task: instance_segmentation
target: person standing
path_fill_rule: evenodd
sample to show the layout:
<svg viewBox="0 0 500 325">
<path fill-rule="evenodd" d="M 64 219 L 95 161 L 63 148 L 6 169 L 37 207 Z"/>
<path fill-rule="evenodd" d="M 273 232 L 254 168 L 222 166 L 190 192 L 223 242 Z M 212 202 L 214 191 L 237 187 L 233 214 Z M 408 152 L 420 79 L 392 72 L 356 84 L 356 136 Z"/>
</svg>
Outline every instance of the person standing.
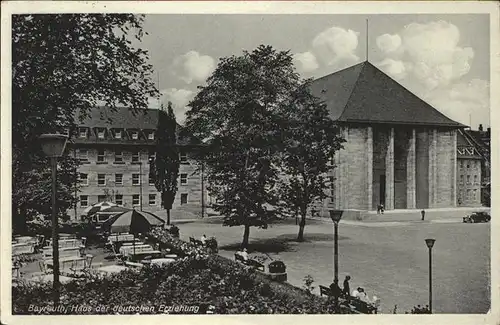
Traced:
<svg viewBox="0 0 500 325">
<path fill-rule="evenodd" d="M 348 275 L 347 275 L 343 283 L 343 293 L 348 299 L 350 296 L 350 289 L 349 280 L 352 278 Z"/>
</svg>

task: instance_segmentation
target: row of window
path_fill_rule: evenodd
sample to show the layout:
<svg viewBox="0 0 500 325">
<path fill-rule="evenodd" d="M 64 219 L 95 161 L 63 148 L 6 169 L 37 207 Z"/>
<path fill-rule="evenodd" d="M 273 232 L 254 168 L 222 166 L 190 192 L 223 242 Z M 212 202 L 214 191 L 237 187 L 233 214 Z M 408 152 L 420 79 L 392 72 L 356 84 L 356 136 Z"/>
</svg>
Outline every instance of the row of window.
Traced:
<svg viewBox="0 0 500 325">
<path fill-rule="evenodd" d="M 465 184 L 469 185 L 472 184 L 471 181 L 471 175 L 466 175 L 467 183 Z M 479 175 L 474 175 L 474 181 L 473 183 L 477 185 L 478 183 L 479 185 L 478 176 Z M 465 175 L 460 175 L 460 182 L 463 183 L 464 183 Z"/>
<path fill-rule="evenodd" d="M 80 195 L 80 207 L 84 208 L 89 206 L 89 195 Z M 157 194 L 148 194 L 148 205 L 157 205 Z M 131 199 L 132 206 L 140 206 L 140 195 L 136 194 L 131 195 L 132 201 Z M 124 205 L 124 195 L 118 194 L 114 196 L 114 203 L 120 205 Z M 182 193 L 180 197 L 180 204 L 183 205 L 188 203 L 188 193 Z M 98 202 L 102 202 L 107 201 L 108 197 L 104 195 L 98 195 Z"/>
<path fill-rule="evenodd" d="M 81 185 L 85 186 L 89 185 L 89 181 L 88 174 L 84 173 L 79 173 L 79 181 Z M 106 186 L 106 174 L 97 174 L 97 186 Z M 183 173 L 179 175 L 180 179 L 180 185 L 188 185 L 188 173 Z M 132 185 L 140 185 L 141 181 L 140 178 L 140 174 L 132 173 Z M 123 174 L 118 174 L 118 172 L 115 176 L 115 185 L 123 185 Z M 149 179 L 148 184 L 152 186 L 155 185 L 154 179 L 152 177 L 148 177 Z"/>
<path fill-rule="evenodd" d="M 480 199 L 479 194 L 480 196 L 480 192 L 476 189 L 470 190 L 472 189 L 467 189 L 465 192 L 465 197 L 463 191 L 459 191 L 459 199 L 464 200 L 478 200 Z"/>
<path fill-rule="evenodd" d="M 78 149 L 77 154 L 78 158 L 83 162 L 88 162 L 89 160 L 88 156 L 90 151 L 86 149 Z M 97 163 L 107 163 L 106 155 L 108 151 L 104 150 L 97 150 Z M 114 163 L 124 163 L 124 152 L 119 150 L 114 150 Z M 131 160 L 132 163 L 136 163 L 140 162 L 140 151 L 136 150 L 137 151 L 132 151 Z M 179 159 L 181 163 L 187 163 L 187 154 L 184 152 L 179 152 Z M 155 156 L 155 152 L 149 151 L 149 161 L 154 160 Z"/>
<path fill-rule="evenodd" d="M 458 160 L 459 168 L 463 169 L 465 168 L 470 169 L 468 168 L 473 168 L 480 167 L 480 162 L 476 160 L 468 160 L 466 161 L 462 160 Z"/>
<path fill-rule="evenodd" d="M 155 131 L 145 131 L 143 137 L 138 130 L 134 130 L 130 131 L 122 129 L 112 129 L 108 130 L 107 128 L 96 128 L 95 132 L 98 139 L 114 138 L 115 139 L 124 139 L 127 135 L 129 139 L 136 140 L 142 139 L 155 140 Z M 78 138 L 88 138 L 89 134 L 89 128 L 83 127 L 78 128 Z M 66 133 L 69 134 L 69 130 L 67 130 Z"/>
</svg>

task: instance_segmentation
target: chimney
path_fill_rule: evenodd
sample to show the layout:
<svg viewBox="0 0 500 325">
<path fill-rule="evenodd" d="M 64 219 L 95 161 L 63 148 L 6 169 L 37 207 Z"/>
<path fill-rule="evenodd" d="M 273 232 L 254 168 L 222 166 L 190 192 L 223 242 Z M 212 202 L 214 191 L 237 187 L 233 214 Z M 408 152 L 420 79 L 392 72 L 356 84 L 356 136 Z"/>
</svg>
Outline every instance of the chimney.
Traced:
<svg viewBox="0 0 500 325">
<path fill-rule="evenodd" d="M 479 124 L 479 131 L 483 131 L 483 125 L 481 124 Z"/>
</svg>

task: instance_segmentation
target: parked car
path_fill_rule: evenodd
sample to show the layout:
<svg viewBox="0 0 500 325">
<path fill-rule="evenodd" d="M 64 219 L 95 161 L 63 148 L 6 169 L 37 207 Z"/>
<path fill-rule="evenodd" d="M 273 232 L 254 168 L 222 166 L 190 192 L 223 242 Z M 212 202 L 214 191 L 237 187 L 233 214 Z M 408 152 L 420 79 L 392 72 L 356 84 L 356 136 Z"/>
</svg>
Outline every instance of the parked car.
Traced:
<svg viewBox="0 0 500 325">
<path fill-rule="evenodd" d="M 465 217 L 463 217 L 463 222 L 466 223 L 473 223 L 484 222 L 488 222 L 491 220 L 491 216 L 486 212 L 475 212 Z"/>
</svg>

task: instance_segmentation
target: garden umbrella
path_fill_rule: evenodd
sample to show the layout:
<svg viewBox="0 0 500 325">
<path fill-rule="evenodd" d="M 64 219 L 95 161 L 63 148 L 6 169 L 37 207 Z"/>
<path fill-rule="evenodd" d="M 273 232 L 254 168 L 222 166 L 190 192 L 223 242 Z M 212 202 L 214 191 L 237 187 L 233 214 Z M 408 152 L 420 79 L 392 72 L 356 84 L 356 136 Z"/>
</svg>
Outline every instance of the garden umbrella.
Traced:
<svg viewBox="0 0 500 325">
<path fill-rule="evenodd" d="M 112 202 L 111 202 L 103 201 L 105 202 L 100 202 L 86 208 L 82 213 L 83 215 L 87 216 L 87 217 L 92 215 L 103 210 L 104 209 L 109 208 L 114 206 L 118 206 L 118 205 Z"/>
<path fill-rule="evenodd" d="M 153 227 L 162 225 L 166 222 L 157 216 L 151 213 L 143 211 L 131 210 L 114 216 L 107 220 L 103 225 L 104 228 L 109 228 L 111 233 L 129 232 L 133 234 L 144 233 L 148 232 Z M 134 247 L 134 254 L 135 252 L 135 235 L 134 237 L 133 245 Z"/>
</svg>

